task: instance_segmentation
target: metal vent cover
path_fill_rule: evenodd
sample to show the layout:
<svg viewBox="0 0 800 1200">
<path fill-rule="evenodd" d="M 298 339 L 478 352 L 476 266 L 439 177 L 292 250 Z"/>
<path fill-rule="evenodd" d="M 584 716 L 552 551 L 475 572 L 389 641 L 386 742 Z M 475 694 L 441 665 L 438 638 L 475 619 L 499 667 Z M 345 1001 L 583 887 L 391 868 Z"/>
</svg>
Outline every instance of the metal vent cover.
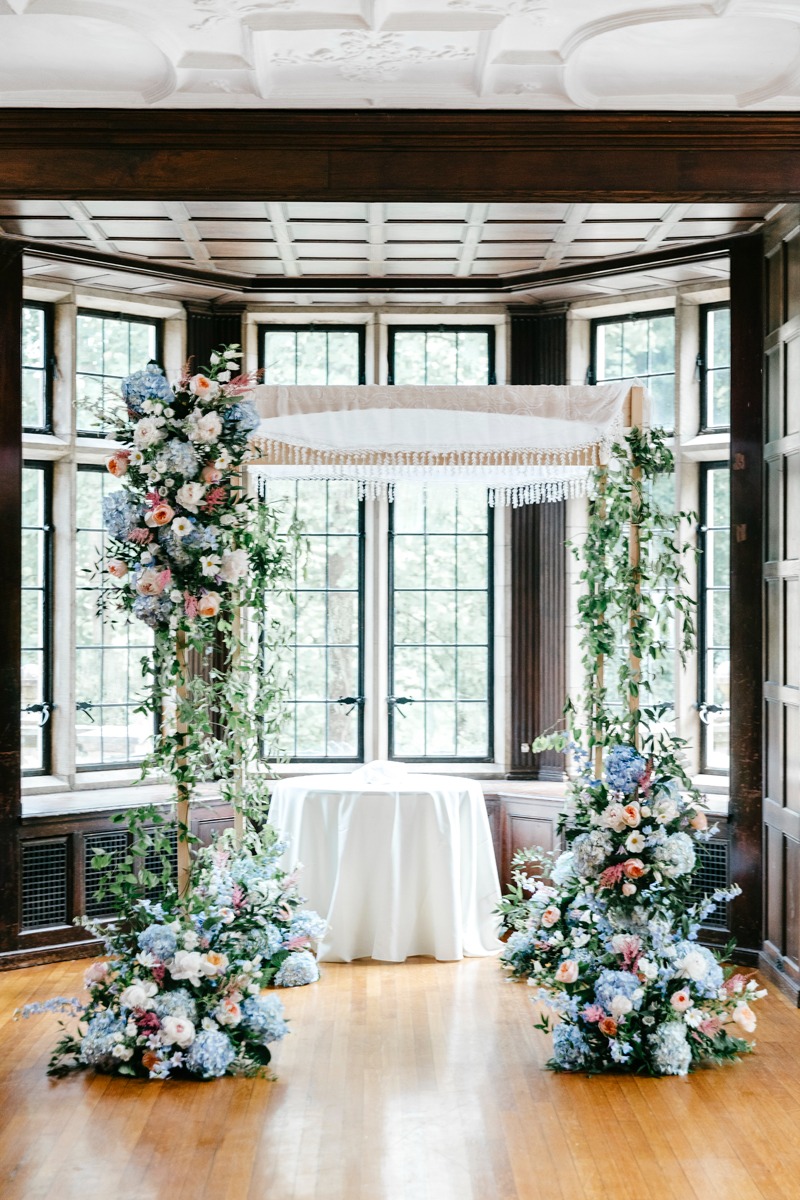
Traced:
<svg viewBox="0 0 800 1200">
<path fill-rule="evenodd" d="M 161 828 L 170 843 L 169 858 L 173 881 L 177 874 L 177 845 L 178 835 L 176 825 L 167 829 Z M 150 850 L 145 857 L 144 864 L 146 870 L 161 872 L 162 866 L 160 857 Z M 147 890 L 146 898 L 154 902 L 161 900 L 163 896 L 163 889 L 160 883 Z"/>
<path fill-rule="evenodd" d="M 693 900 L 697 901 L 719 889 L 729 886 L 729 849 L 728 842 L 724 840 L 715 840 L 698 846 L 698 856 L 701 867 L 694 877 Z M 706 928 L 725 930 L 728 928 L 728 904 L 722 904 L 703 921 Z"/>
<path fill-rule="evenodd" d="M 68 925 L 68 856 L 67 837 L 36 841 L 22 842 L 21 855 L 22 882 L 21 927 L 23 931 Z"/>
<path fill-rule="evenodd" d="M 128 837 L 125 831 L 105 831 L 85 834 L 84 843 L 84 897 L 83 912 L 85 916 L 96 919 L 112 916 L 115 910 L 112 897 L 107 893 L 99 901 L 95 896 L 104 873 L 94 868 L 91 861 L 98 852 L 111 854 L 112 860 L 110 866 L 111 870 L 120 865 L 126 853 Z"/>
</svg>

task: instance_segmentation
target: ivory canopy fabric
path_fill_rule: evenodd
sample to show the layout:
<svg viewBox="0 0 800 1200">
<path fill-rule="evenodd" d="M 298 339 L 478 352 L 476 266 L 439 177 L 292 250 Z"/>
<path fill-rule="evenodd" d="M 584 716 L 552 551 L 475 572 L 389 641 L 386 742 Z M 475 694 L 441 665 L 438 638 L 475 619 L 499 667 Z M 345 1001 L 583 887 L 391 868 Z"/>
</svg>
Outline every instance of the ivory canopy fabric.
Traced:
<svg viewBox="0 0 800 1200">
<path fill-rule="evenodd" d="M 394 485 L 403 481 L 444 482 L 483 482 L 489 490 L 491 502 L 516 504 L 564 498 L 584 490 L 589 469 L 605 459 L 622 429 L 624 403 L 632 387 L 629 382 L 596 385 L 540 386 L 299 386 L 257 385 L 252 394 L 261 421 L 252 438 L 255 456 L 250 465 L 259 477 L 346 479 L 357 480 L 363 495 L 392 494 Z"/>
</svg>

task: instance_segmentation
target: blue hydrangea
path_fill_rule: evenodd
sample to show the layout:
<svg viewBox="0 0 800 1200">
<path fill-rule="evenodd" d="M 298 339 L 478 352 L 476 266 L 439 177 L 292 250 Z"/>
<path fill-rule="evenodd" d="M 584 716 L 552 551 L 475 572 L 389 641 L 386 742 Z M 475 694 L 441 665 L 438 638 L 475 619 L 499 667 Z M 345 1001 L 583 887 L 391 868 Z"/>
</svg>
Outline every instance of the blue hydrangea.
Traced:
<svg viewBox="0 0 800 1200">
<path fill-rule="evenodd" d="M 198 1018 L 197 1005 L 195 1000 L 186 988 L 181 987 L 168 991 L 164 991 L 157 994 L 153 1001 L 153 1008 L 157 1016 L 162 1019 L 168 1016 L 184 1017 L 196 1025 Z"/>
<path fill-rule="evenodd" d="M 294 915 L 290 924 L 287 936 L 287 941 L 300 937 L 306 937 L 317 942 L 323 937 L 327 928 L 327 921 L 318 914 L 312 910 L 301 910 Z"/>
<path fill-rule="evenodd" d="M 610 787 L 627 795 L 634 791 L 646 767 L 646 761 L 633 747 L 625 746 L 616 746 L 609 753 L 605 762 L 605 778 Z"/>
<path fill-rule="evenodd" d="M 598 830 L 579 835 L 572 843 L 573 862 L 577 874 L 582 877 L 589 877 L 598 872 L 613 849 L 613 842 L 609 832 Z"/>
<path fill-rule="evenodd" d="M 119 1060 L 113 1056 L 113 1050 L 120 1040 L 115 1035 L 124 1033 L 127 1022 L 124 1018 L 117 1016 L 110 1010 L 103 1010 L 90 1020 L 81 1044 L 80 1062 L 101 1072 L 112 1072 L 119 1066 Z"/>
<path fill-rule="evenodd" d="M 531 951 L 534 934 L 532 931 L 514 931 L 509 936 L 501 953 L 501 960 L 513 963 L 516 958 L 526 955 Z"/>
<path fill-rule="evenodd" d="M 234 403 L 228 406 L 223 413 L 223 419 L 226 425 L 236 425 L 239 433 L 248 433 L 257 428 L 260 423 L 260 417 L 253 403 L 248 401 Z"/>
<path fill-rule="evenodd" d="M 184 548 L 182 539 L 174 535 L 170 529 L 166 527 L 159 532 L 159 540 L 161 548 L 167 555 L 173 564 L 183 568 L 191 562 L 191 556 Z"/>
<path fill-rule="evenodd" d="M 140 951 L 150 954 L 163 961 L 172 957 L 177 947 L 177 940 L 174 931 L 167 926 L 159 924 L 151 924 L 138 935 L 138 943 Z"/>
<path fill-rule="evenodd" d="M 277 996 L 247 996 L 242 1006 L 242 1026 L 263 1045 L 283 1039 L 288 1030 L 284 1017 L 283 1005 Z"/>
<path fill-rule="evenodd" d="M 196 526 L 182 539 L 183 545 L 197 550 L 210 551 L 216 550 L 218 546 L 218 538 L 216 534 L 212 529 L 202 526 Z"/>
<path fill-rule="evenodd" d="M 631 1001 L 634 1009 L 638 1008 L 642 1001 L 642 996 L 635 998 L 634 993 L 642 990 L 640 981 L 636 975 L 626 971 L 603 970 L 598 977 L 595 986 L 595 1000 L 607 1012 L 611 1012 L 614 997 L 622 996 Z"/>
<path fill-rule="evenodd" d="M 553 1034 L 553 1056 L 558 1065 L 565 1070 L 579 1070 L 589 1064 L 591 1057 L 591 1049 L 582 1030 L 577 1026 L 562 1021 L 554 1027 Z"/>
<path fill-rule="evenodd" d="M 122 396 L 128 407 L 136 416 L 142 416 L 144 412 L 142 405 L 147 400 L 157 400 L 170 405 L 174 398 L 172 390 L 161 369 L 155 362 L 149 362 L 146 367 L 123 380 L 121 387 Z"/>
<path fill-rule="evenodd" d="M 120 540 L 125 540 L 133 526 L 137 524 L 142 511 L 126 491 L 112 491 L 103 496 L 102 509 L 104 526 L 111 537 Z"/>
<path fill-rule="evenodd" d="M 689 873 L 694 869 L 696 861 L 696 854 L 693 839 L 684 832 L 678 832 L 670 835 L 665 842 L 654 850 L 653 856 L 665 876 L 672 878 Z"/>
<path fill-rule="evenodd" d="M 172 603 L 168 596 L 163 594 L 159 596 L 138 596 L 133 603 L 132 612 L 135 617 L 154 629 L 167 623 L 173 607 Z"/>
<path fill-rule="evenodd" d="M 302 986 L 316 982 L 319 978 L 319 971 L 315 957 L 310 951 L 305 950 L 290 953 L 281 966 L 276 975 L 274 981 L 275 985 L 279 987 L 289 987 Z"/>
<path fill-rule="evenodd" d="M 189 1071 L 206 1079 L 224 1076 L 235 1057 L 237 1052 L 227 1035 L 218 1030 L 201 1030 L 188 1048 L 185 1058 L 185 1065 Z"/>
<path fill-rule="evenodd" d="M 251 931 L 242 939 L 237 949 L 237 954 L 243 958 L 252 958 L 261 957 L 265 959 L 271 959 L 280 950 L 283 944 L 283 933 L 281 929 L 270 922 L 262 929 L 255 929 Z"/>
<path fill-rule="evenodd" d="M 682 1022 L 669 1021 L 656 1028 L 651 1035 L 650 1044 L 653 1066 L 659 1074 L 683 1076 L 687 1074 L 691 1063 L 691 1049 L 688 1042 L 686 1025 Z"/>
<path fill-rule="evenodd" d="M 675 944 L 674 977 L 690 979 L 695 990 L 706 996 L 714 997 L 724 982 L 724 972 L 712 951 L 694 941 L 684 940 Z"/>
<path fill-rule="evenodd" d="M 550 874 L 552 882 L 556 887 L 562 887 L 569 884 L 575 877 L 576 873 L 574 857 L 574 853 L 569 851 L 560 855 L 554 865 Z"/>
<path fill-rule="evenodd" d="M 159 452 L 158 459 L 159 463 L 163 463 L 162 474 L 167 475 L 179 475 L 185 478 L 193 478 L 197 475 L 199 467 L 199 459 L 195 449 L 189 442 L 173 439 L 166 443 Z"/>
</svg>

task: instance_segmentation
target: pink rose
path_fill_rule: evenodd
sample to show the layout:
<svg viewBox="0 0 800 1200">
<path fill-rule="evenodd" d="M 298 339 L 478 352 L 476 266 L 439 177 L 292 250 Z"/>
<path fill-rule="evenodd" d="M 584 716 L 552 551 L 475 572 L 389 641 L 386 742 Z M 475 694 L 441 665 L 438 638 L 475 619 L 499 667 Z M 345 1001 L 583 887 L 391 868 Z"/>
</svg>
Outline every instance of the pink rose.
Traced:
<svg viewBox="0 0 800 1200">
<path fill-rule="evenodd" d="M 672 994 L 670 1001 L 671 1006 L 678 1012 L 684 1012 L 692 1006 L 693 1002 L 691 995 L 687 989 L 680 989 Z"/>
<path fill-rule="evenodd" d="M 141 571 L 136 582 L 136 591 L 141 595 L 159 596 L 171 580 L 171 573 L 169 569 L 159 571 L 153 568 L 148 568 Z"/>
<path fill-rule="evenodd" d="M 601 1033 L 610 1038 L 615 1038 L 618 1031 L 618 1023 L 611 1017 L 603 1017 L 598 1023 L 598 1027 Z"/>
<path fill-rule="evenodd" d="M 216 616 L 219 611 L 221 600 L 219 593 L 210 590 L 199 597 L 197 605 L 197 610 L 200 616 L 208 618 Z"/>
<path fill-rule="evenodd" d="M 632 802 L 624 806 L 623 813 L 623 819 L 626 825 L 633 828 L 638 826 L 641 820 L 640 807 L 637 802 Z"/>
<path fill-rule="evenodd" d="M 555 973 L 555 978 L 562 983 L 573 983 L 577 980 L 579 972 L 579 967 L 577 962 L 573 960 L 566 960 L 561 962 Z"/>
<path fill-rule="evenodd" d="M 621 888 L 623 895 L 629 897 L 635 894 L 637 890 L 637 888 L 635 884 L 626 881 Z"/>
<path fill-rule="evenodd" d="M 606 807 L 601 815 L 603 824 L 608 828 L 617 833 L 621 832 L 626 826 L 625 811 L 621 805 L 615 803 Z"/>
<path fill-rule="evenodd" d="M 708 821 L 704 812 L 697 812 L 690 822 L 690 826 L 696 831 L 701 832 L 708 830 Z"/>
<path fill-rule="evenodd" d="M 124 560 L 119 558 L 110 559 L 107 565 L 108 573 L 117 579 L 123 579 L 128 573 L 129 568 Z"/>
<path fill-rule="evenodd" d="M 543 911 L 541 919 L 541 923 L 545 928 L 549 928 L 556 924 L 560 919 L 561 915 L 560 911 L 556 906 L 550 905 Z"/>
<path fill-rule="evenodd" d="M 100 982 L 106 978 L 109 970 L 109 964 L 105 961 L 93 963 L 86 971 L 84 975 L 84 984 L 88 987 L 95 983 Z"/>
<path fill-rule="evenodd" d="M 749 1005 L 745 1002 L 741 1000 L 736 1006 L 733 1012 L 733 1020 L 746 1032 L 753 1032 L 756 1027 L 756 1017 Z"/>
<path fill-rule="evenodd" d="M 128 473 L 130 456 L 130 451 L 124 450 L 116 452 L 108 459 L 106 465 L 109 472 L 116 477 L 121 477 Z"/>
<path fill-rule="evenodd" d="M 646 873 L 647 868 L 641 859 L 637 858 L 632 858 L 627 860 L 622 864 L 625 875 L 630 879 L 639 879 Z"/>
<path fill-rule="evenodd" d="M 220 483 L 222 477 L 222 471 L 212 464 L 208 464 L 201 470 L 201 479 L 206 483 L 211 485 Z"/>
<path fill-rule="evenodd" d="M 174 518 L 175 513 L 172 507 L 165 502 L 160 502 L 153 507 L 149 512 L 145 514 L 145 522 L 148 526 L 155 527 L 161 527 L 169 523 Z"/>
</svg>

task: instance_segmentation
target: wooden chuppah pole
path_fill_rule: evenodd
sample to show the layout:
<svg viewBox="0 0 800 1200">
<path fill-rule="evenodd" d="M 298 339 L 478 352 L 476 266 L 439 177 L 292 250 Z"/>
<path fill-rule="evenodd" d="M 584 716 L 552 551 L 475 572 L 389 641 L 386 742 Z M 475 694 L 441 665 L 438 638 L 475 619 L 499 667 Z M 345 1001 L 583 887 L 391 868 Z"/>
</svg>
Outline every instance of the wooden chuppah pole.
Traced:
<svg viewBox="0 0 800 1200">
<path fill-rule="evenodd" d="M 187 784 L 179 777 L 177 784 L 176 819 L 177 827 L 177 862 L 178 892 L 180 896 L 186 895 L 189 889 L 191 874 L 191 861 L 189 837 L 190 795 Z M 177 763 L 179 770 L 185 765 L 185 746 L 188 729 L 182 717 L 182 710 L 185 705 L 188 689 L 186 653 L 186 634 L 180 629 L 176 635 L 176 659 L 178 667 L 178 676 L 176 692 L 176 734 L 181 743 Z"/>
<path fill-rule="evenodd" d="M 605 656 L 600 652 L 596 657 L 595 670 L 595 695 L 594 704 L 595 710 L 591 715 L 595 741 L 594 752 L 594 776 L 599 779 L 602 771 L 604 732 L 600 727 L 598 721 L 600 705 L 597 695 L 604 686 L 604 668 Z M 602 462 L 598 474 L 598 503 L 600 519 L 605 521 L 606 513 L 606 500 L 607 466 Z M 604 615 L 599 615 L 598 620 L 598 626 L 604 625 Z"/>
<path fill-rule="evenodd" d="M 632 742 L 635 748 L 639 748 L 640 740 L 638 719 L 640 703 L 641 662 L 633 648 L 634 631 L 639 619 L 641 588 L 640 556 L 641 552 L 639 523 L 633 517 L 641 510 L 642 494 L 642 471 L 639 466 L 632 469 L 630 507 L 631 515 L 629 537 L 629 563 L 636 580 L 634 592 L 635 600 L 629 615 L 629 636 L 630 640 L 629 663 L 630 674 L 629 693 L 629 711 L 631 719 Z M 627 423 L 629 428 L 643 430 L 644 426 L 645 391 L 640 385 L 631 388 L 629 400 L 630 411 Z"/>
</svg>

